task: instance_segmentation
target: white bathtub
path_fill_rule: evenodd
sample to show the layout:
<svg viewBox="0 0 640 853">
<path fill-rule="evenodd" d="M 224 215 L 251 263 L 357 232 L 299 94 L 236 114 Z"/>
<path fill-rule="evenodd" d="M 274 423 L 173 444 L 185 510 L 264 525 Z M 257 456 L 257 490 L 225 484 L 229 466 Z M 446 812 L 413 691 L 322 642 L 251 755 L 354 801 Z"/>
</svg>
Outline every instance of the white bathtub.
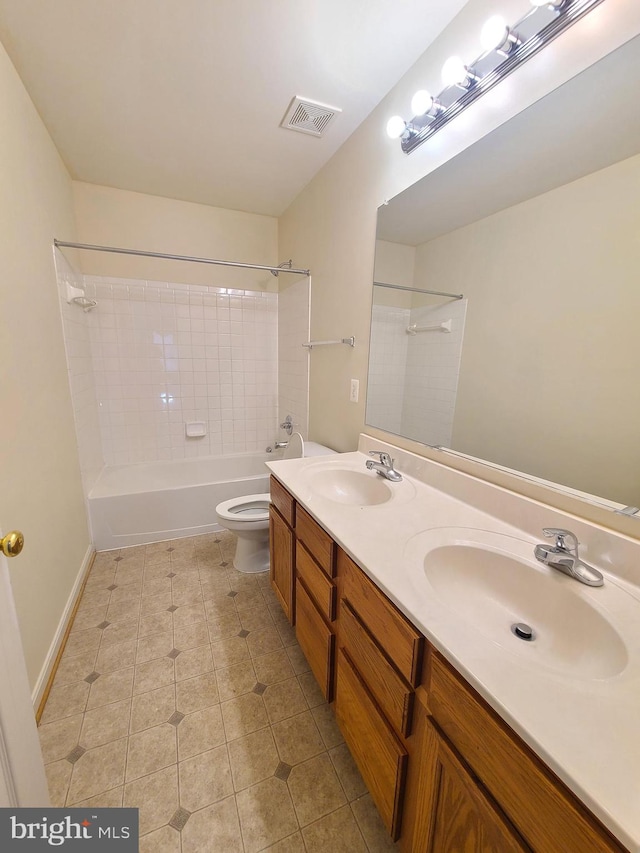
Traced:
<svg viewBox="0 0 640 853">
<path fill-rule="evenodd" d="M 105 468 L 88 496 L 89 515 L 94 546 L 98 551 L 212 532 L 222 529 L 216 522 L 215 509 L 218 503 L 246 494 L 265 493 L 269 491 L 269 475 L 264 461 L 274 458 L 274 454 L 258 453 L 243 453 L 226 456 L 125 465 Z"/>
</svg>

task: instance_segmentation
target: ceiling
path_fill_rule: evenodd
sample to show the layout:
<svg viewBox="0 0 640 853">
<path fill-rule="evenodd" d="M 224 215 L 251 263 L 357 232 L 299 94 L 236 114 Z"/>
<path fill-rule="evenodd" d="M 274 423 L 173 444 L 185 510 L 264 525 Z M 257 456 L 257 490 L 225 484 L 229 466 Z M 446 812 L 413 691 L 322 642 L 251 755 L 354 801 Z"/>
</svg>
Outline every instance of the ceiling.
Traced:
<svg viewBox="0 0 640 853">
<path fill-rule="evenodd" d="M 397 196 L 378 210 L 377 239 L 415 246 L 640 153 L 640 111 L 635 107 L 640 89 L 640 40 L 637 36 L 549 94 Z"/>
<path fill-rule="evenodd" d="M 0 0 L 0 37 L 74 180 L 278 217 L 463 6 L 464 0 L 179 0 Z M 321 138 L 285 130 L 278 125 L 295 94 L 343 109 Z"/>
</svg>

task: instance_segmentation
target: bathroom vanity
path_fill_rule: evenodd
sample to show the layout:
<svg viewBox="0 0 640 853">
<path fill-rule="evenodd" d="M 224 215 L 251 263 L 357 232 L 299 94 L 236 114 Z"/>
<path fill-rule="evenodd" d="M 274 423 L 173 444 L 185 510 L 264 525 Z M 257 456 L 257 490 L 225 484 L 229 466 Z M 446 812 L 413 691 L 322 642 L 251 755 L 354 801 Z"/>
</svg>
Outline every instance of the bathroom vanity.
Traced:
<svg viewBox="0 0 640 853">
<path fill-rule="evenodd" d="M 333 706 L 339 726 L 389 832 L 406 853 L 454 851 L 640 851 L 640 788 L 637 738 L 639 599 L 633 577 L 614 569 L 633 566 L 640 548 L 638 542 L 589 526 L 575 518 L 362 435 L 359 452 L 325 459 L 271 463 L 271 581 L 324 696 Z M 605 569 L 605 586 L 592 590 L 532 560 L 537 531 L 550 522 L 576 530 L 592 562 Z M 405 479 L 391 484 L 364 467 L 370 449 L 388 450 Z M 511 617 L 534 622 L 535 642 L 527 643 L 509 631 Z"/>
</svg>

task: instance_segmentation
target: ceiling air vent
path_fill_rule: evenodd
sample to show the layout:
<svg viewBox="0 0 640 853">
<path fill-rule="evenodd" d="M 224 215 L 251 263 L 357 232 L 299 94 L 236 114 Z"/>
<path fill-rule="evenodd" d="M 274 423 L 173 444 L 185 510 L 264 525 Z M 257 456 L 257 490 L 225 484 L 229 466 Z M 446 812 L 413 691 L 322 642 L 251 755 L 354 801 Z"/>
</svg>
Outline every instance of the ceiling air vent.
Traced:
<svg viewBox="0 0 640 853">
<path fill-rule="evenodd" d="M 336 114 L 340 113 L 341 109 L 316 102 L 296 96 L 293 99 L 281 124 L 285 128 L 316 136 L 320 138 Z"/>
</svg>

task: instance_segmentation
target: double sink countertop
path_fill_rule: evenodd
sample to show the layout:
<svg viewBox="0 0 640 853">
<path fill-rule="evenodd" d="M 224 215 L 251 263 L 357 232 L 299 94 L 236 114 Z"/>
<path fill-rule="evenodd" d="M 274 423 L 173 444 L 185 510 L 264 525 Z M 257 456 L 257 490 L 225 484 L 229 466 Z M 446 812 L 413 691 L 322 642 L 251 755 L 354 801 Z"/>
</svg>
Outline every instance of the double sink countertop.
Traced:
<svg viewBox="0 0 640 853">
<path fill-rule="evenodd" d="M 634 852 L 640 849 L 640 542 L 364 435 L 358 452 L 266 463 L 275 476 L 498 713 L 624 845 Z M 543 541 L 542 527 L 570 528 L 580 539 L 580 557 L 604 573 L 604 586 L 592 588 L 534 560 L 534 545 Z M 364 466 L 370 449 L 389 451 L 404 480 L 390 483 Z M 534 642 L 523 641 L 511 632 L 512 623 L 527 622 L 534 630 Z"/>
</svg>

